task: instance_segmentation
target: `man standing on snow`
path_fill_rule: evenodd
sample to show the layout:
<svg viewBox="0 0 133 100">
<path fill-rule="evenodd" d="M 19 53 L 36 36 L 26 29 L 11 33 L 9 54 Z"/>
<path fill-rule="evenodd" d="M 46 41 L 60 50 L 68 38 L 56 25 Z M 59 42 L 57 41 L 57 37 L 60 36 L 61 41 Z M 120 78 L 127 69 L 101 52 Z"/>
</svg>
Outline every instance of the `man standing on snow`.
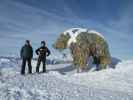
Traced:
<svg viewBox="0 0 133 100">
<path fill-rule="evenodd" d="M 45 41 L 41 41 L 41 47 L 36 50 L 36 54 L 38 55 L 38 59 L 37 63 L 36 72 L 40 73 L 39 72 L 39 68 L 42 61 L 43 64 L 43 72 L 46 72 L 46 56 L 49 56 L 50 55 L 50 51 L 46 46 L 46 45 Z"/>
<path fill-rule="evenodd" d="M 25 70 L 26 62 L 28 62 L 28 71 L 31 75 L 32 71 L 31 60 L 33 56 L 33 50 L 29 40 L 27 40 L 26 39 L 25 44 L 21 49 L 20 56 L 21 54 L 22 63 L 21 74 L 24 75 L 25 74 Z"/>
</svg>

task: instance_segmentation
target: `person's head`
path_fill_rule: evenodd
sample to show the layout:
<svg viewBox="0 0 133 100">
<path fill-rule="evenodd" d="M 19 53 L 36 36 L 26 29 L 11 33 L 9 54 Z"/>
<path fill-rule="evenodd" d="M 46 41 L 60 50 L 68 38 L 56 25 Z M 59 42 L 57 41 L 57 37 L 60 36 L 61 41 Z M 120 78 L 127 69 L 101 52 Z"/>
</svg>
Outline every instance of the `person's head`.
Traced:
<svg viewBox="0 0 133 100">
<path fill-rule="evenodd" d="M 45 41 L 41 41 L 41 46 L 45 46 L 46 44 L 46 42 Z"/>
<path fill-rule="evenodd" d="M 30 40 L 26 40 L 25 43 L 25 45 L 30 45 Z"/>
</svg>

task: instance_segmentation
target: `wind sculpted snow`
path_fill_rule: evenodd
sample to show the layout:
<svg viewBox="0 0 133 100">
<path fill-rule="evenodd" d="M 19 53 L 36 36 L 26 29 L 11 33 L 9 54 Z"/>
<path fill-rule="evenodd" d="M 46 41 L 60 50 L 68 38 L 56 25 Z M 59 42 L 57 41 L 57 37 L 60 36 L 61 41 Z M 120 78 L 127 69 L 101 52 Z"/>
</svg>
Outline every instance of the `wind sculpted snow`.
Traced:
<svg viewBox="0 0 133 100">
<path fill-rule="evenodd" d="M 69 69 L 69 70 L 65 67 L 68 67 L 72 64 L 65 64 L 49 65 L 47 66 L 48 72 L 44 74 L 37 74 L 35 73 L 31 75 L 26 74 L 25 76 L 21 76 L 19 72 L 20 70 L 20 62 L 15 64 L 14 62 L 14 67 L 4 67 L 0 66 L 1 70 L 0 83 L 0 100 L 133 100 L 133 77 L 132 79 L 133 73 L 132 75 L 133 67 L 133 61 L 122 61 L 116 65 L 116 69 L 110 69 L 104 70 L 97 72 L 90 72 L 80 73 L 78 74 L 74 72 L 74 69 Z M 12 66 L 12 61 L 7 60 L 2 60 L 1 64 L 4 61 L 4 65 L 5 65 L 9 66 L 9 62 Z M 33 61 L 33 70 L 35 70 L 35 67 L 36 63 L 37 62 Z M 60 73 L 61 71 L 65 71 L 65 75 Z"/>
</svg>

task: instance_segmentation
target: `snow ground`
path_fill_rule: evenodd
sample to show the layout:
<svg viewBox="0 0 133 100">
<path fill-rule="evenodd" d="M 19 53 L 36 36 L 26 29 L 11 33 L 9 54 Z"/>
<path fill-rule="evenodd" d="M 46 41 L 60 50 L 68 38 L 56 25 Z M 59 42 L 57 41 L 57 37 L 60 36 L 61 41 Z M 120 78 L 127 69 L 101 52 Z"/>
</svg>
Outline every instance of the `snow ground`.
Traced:
<svg viewBox="0 0 133 100">
<path fill-rule="evenodd" d="M 0 73 L 1 71 L 0 80 L 0 100 L 133 100 L 133 70 L 133 61 L 124 61 L 120 62 L 117 64 L 115 69 L 109 69 L 96 72 L 75 73 L 75 68 L 70 65 L 72 64 L 68 64 L 48 65 L 47 68 L 48 72 L 43 74 L 43 73 L 39 74 L 35 73 L 33 74 L 31 75 L 27 74 L 24 76 L 20 75 L 19 70 L 20 72 L 20 61 L 15 60 L 11 59 L 11 60 L 6 59 L 2 59 L 1 61 L 0 59 Z M 36 63 L 37 62 L 33 61 L 33 71 L 35 72 L 35 67 Z"/>
</svg>

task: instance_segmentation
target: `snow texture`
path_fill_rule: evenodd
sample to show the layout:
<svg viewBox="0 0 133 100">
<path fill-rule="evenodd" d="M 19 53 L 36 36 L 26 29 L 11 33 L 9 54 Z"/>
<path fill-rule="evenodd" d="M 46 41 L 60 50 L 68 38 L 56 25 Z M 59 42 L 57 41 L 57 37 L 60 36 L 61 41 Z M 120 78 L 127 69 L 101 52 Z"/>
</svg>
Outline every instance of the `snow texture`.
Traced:
<svg viewBox="0 0 133 100">
<path fill-rule="evenodd" d="M 2 57 L 2 61 L 0 58 L 0 69 L 1 73 L 0 78 L 0 100 L 133 100 L 133 77 L 132 79 L 133 73 L 133 61 L 124 61 L 120 62 L 117 64 L 115 69 L 108 69 L 96 72 L 97 71 L 91 72 L 79 73 L 75 73 L 75 68 L 71 66 L 70 62 L 67 64 L 47 65 L 47 70 L 48 72 L 43 74 L 43 73 L 39 74 L 35 73 L 36 60 L 32 62 L 33 68 L 33 72 L 35 72 L 31 75 L 27 74 L 24 76 L 20 75 L 20 67 L 21 61 L 9 59 L 3 59 Z M 10 65 L 11 63 L 11 67 L 9 67 Z"/>
<path fill-rule="evenodd" d="M 96 34 L 104 39 L 103 35 L 100 33 L 94 30 L 90 30 L 83 28 L 73 28 L 69 29 L 62 33 L 66 35 L 67 34 L 71 35 L 70 36 L 70 38 L 67 45 L 69 46 L 67 47 L 69 47 L 71 43 L 76 43 L 76 38 L 79 34 L 83 32 L 87 32 L 89 34 Z"/>
</svg>

